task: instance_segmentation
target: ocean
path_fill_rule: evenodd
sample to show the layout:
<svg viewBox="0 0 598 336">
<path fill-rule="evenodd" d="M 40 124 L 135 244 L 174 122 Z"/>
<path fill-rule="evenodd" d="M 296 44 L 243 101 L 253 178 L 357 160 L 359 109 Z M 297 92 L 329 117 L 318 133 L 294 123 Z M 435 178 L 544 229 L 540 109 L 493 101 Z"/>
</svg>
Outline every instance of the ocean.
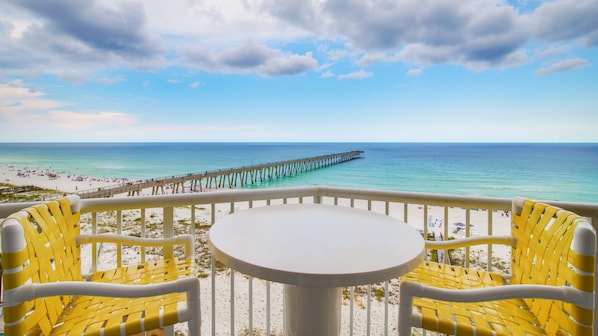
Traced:
<svg viewBox="0 0 598 336">
<path fill-rule="evenodd" d="M 519 196 L 547 200 L 598 203 L 598 143 L 0 143 L 0 164 L 51 170 L 55 172 L 96 177 L 123 177 L 131 179 L 144 179 L 215 170 L 357 150 L 365 151 L 363 158 L 337 165 L 251 186 L 255 188 L 318 185 L 404 191 L 439 193 L 470 196 L 510 197 Z"/>
</svg>

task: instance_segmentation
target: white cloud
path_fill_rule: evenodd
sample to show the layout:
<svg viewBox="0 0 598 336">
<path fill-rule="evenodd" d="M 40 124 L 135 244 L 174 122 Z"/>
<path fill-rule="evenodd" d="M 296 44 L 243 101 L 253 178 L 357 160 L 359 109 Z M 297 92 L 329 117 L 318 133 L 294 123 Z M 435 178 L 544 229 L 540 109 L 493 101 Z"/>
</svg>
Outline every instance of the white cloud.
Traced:
<svg viewBox="0 0 598 336">
<path fill-rule="evenodd" d="M 63 132 L 86 132 L 91 129 L 104 128 L 118 128 L 136 123 L 136 116 L 116 111 L 75 111 L 64 109 L 73 103 L 45 98 L 45 93 L 29 89 L 22 81 L 15 81 L 4 84 L 0 84 L 0 121 L 7 134 L 17 130 L 21 132 L 25 130 L 32 133 L 54 133 L 59 135 Z"/>
<path fill-rule="evenodd" d="M 271 59 L 263 65 L 258 72 L 270 76 L 297 75 L 309 71 L 315 71 L 318 67 L 318 62 L 313 57 L 312 52 L 308 52 L 303 55 L 290 54 L 292 55 L 280 55 Z"/>
<path fill-rule="evenodd" d="M 270 48 L 252 41 L 249 41 L 239 47 L 231 48 L 216 52 L 203 48 L 189 48 L 184 52 L 187 59 L 193 66 L 210 72 L 243 73 L 256 73 L 267 76 L 275 76 L 294 75 L 310 71 L 317 71 L 318 63 L 313 57 L 312 53 L 308 52 L 303 55 L 285 53 L 280 50 Z"/>
<path fill-rule="evenodd" d="M 357 64 L 364 67 L 378 62 L 396 61 L 397 60 L 393 60 L 391 56 L 390 57 L 387 53 L 381 52 L 369 52 L 365 54 L 357 61 Z"/>
<path fill-rule="evenodd" d="M 366 52 L 359 64 L 363 66 L 377 61 L 401 60 L 410 64 L 432 64 L 449 63 L 465 65 L 469 62 L 477 63 L 504 64 L 504 59 L 522 47 L 530 37 L 527 18 L 518 14 L 517 10 L 510 6 L 490 1 L 467 0 L 456 2 L 449 0 L 441 0 L 423 3 L 416 0 L 385 1 L 381 0 L 335 0 L 321 1 L 290 1 L 295 4 L 291 6 L 286 2 L 262 2 L 263 10 L 280 19 L 309 31 L 318 36 L 334 40 L 348 39 L 351 49 Z M 388 57 L 409 49 L 407 57 L 399 59 Z"/>
<path fill-rule="evenodd" d="M 42 27 L 43 31 L 58 37 L 81 43 L 88 47 L 98 51 L 103 51 L 126 57 L 136 57 L 156 54 L 162 52 L 162 45 L 159 37 L 148 32 L 144 8 L 140 3 L 128 2 L 119 2 L 112 7 L 107 6 L 103 3 L 96 0 L 91 0 L 84 2 L 64 0 L 57 0 L 40 2 L 33 0 L 20 0 L 13 3 L 37 16 L 42 18 L 43 22 Z"/>
<path fill-rule="evenodd" d="M 334 77 L 334 73 L 333 72 L 328 70 L 328 71 L 325 72 L 320 75 L 320 78 L 329 78 Z"/>
<path fill-rule="evenodd" d="M 95 0 L 83 2 L 64 0 L 45 1 L 41 2 L 28 0 L 18 1 L 8 0 L 3 3 L 3 14 L 7 13 L 13 14 L 0 20 L 0 43 L 4 46 L 0 50 L 0 75 L 36 76 L 42 74 L 60 75 L 62 79 L 80 82 L 94 79 L 93 72 L 116 66 L 124 66 L 128 68 L 144 69 L 155 68 L 162 57 L 164 51 L 163 38 L 148 30 L 143 6 L 129 2 L 119 2 L 110 7 L 106 3 Z"/>
<path fill-rule="evenodd" d="M 310 32 L 281 20 L 276 19 L 263 9 L 267 1 L 227 0 L 208 0 L 200 1 L 178 0 L 163 1 L 159 0 L 146 0 L 142 2 L 146 13 L 148 25 L 152 31 L 164 36 L 182 37 L 189 40 L 193 45 L 196 40 L 215 48 L 224 48 L 239 44 L 250 39 L 276 41 L 292 40 L 311 36 Z"/>
<path fill-rule="evenodd" d="M 106 85 L 110 85 L 114 84 L 118 82 L 124 81 L 124 78 L 121 76 L 117 76 L 112 78 L 106 77 L 101 77 L 97 79 L 98 82 Z"/>
<path fill-rule="evenodd" d="M 42 112 L 51 109 L 70 105 L 70 102 L 64 102 L 43 98 L 44 92 L 34 90 L 24 86 L 23 81 L 12 81 L 5 84 L 0 84 L 0 118 L 6 122 L 18 121 L 22 118 L 26 118 L 29 114 Z"/>
<path fill-rule="evenodd" d="M 363 79 L 368 78 L 373 76 L 373 73 L 365 71 L 364 69 L 360 70 L 359 71 L 341 75 L 338 76 L 338 79 L 344 80 L 345 79 Z"/>
<path fill-rule="evenodd" d="M 598 41 L 595 36 L 598 36 L 598 1 L 578 0 L 560 0 L 543 3 L 532 15 L 536 29 L 536 33 L 539 38 L 550 41 L 560 41 L 580 38 L 585 41 L 589 47 L 598 46 Z"/>
<path fill-rule="evenodd" d="M 514 67 L 530 61 L 525 55 L 527 46 L 540 42 L 542 48 L 549 49 L 551 43 L 580 41 L 587 47 L 598 46 L 598 2 L 591 0 L 557 0 L 541 3 L 535 8 L 519 2 L 465 0 L 456 2 L 452 0 L 421 1 L 417 0 L 287 0 L 210 0 L 202 1 L 174 0 L 170 1 L 148 0 L 139 2 L 126 0 L 86 1 L 58 0 L 48 1 L 26 0 L 8 0 L 0 3 L 0 9 L 4 15 L 0 22 L 0 76 L 52 74 L 76 83 L 97 78 L 92 73 L 108 68 L 134 68 L 142 71 L 170 66 L 193 67 L 212 72 L 243 74 L 255 73 L 265 76 L 295 75 L 314 70 L 321 63 L 347 61 L 362 67 L 381 62 L 403 62 L 411 66 L 425 66 L 439 64 L 459 65 L 476 70 Z M 313 46 L 296 51 L 296 42 L 304 43 L 310 40 Z M 317 46 L 332 45 L 330 49 Z"/>
<path fill-rule="evenodd" d="M 410 69 L 407 73 L 408 76 L 415 76 L 420 75 L 424 72 L 423 71 L 422 69 Z"/>
<path fill-rule="evenodd" d="M 201 83 L 199 81 L 195 81 L 189 84 L 190 89 L 191 88 L 196 89 L 200 87 Z"/>
<path fill-rule="evenodd" d="M 541 75 L 546 75 L 554 73 L 561 72 L 569 71 L 585 67 L 591 66 L 590 62 L 584 59 L 578 58 L 571 58 L 552 63 L 543 67 L 536 71 L 536 74 Z"/>
</svg>

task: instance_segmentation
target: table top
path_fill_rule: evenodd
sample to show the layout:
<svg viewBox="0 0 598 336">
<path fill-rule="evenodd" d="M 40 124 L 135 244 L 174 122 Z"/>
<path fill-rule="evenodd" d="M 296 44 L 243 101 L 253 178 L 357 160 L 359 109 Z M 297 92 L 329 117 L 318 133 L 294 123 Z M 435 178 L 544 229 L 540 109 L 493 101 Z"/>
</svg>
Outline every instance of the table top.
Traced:
<svg viewBox="0 0 598 336">
<path fill-rule="evenodd" d="M 286 204 L 254 208 L 238 212 L 225 217 L 215 223 L 209 231 L 209 242 L 211 253 L 216 259 L 239 272 L 259 278 L 292 285 L 316 287 L 339 287 L 380 282 L 405 274 L 418 266 L 425 256 L 424 240 L 416 230 L 398 219 L 364 210 L 346 207 L 316 204 Z"/>
</svg>

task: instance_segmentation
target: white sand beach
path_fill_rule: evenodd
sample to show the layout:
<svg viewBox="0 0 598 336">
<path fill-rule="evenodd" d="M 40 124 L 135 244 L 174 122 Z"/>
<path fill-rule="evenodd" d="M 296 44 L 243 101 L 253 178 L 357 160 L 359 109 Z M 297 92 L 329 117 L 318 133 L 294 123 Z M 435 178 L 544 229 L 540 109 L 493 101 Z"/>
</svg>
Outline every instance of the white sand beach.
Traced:
<svg viewBox="0 0 598 336">
<path fill-rule="evenodd" d="M 0 166 L 0 182 L 20 186 L 30 185 L 68 193 L 126 183 L 126 179 L 107 179 L 60 174 L 42 170 L 29 169 L 25 167 Z M 440 207 L 432 207 L 428 208 L 429 219 L 424 221 L 424 210 L 422 206 L 413 205 L 409 210 L 409 224 L 422 232 L 425 225 L 431 234 L 444 220 L 444 209 Z M 247 295 L 250 279 L 242 274 L 237 274 L 234 281 L 235 295 L 236 314 L 234 323 L 237 327 L 237 332 L 247 325 L 248 317 L 247 299 L 242 298 Z M 264 301 L 266 288 L 265 281 L 254 279 L 253 286 L 254 306 L 253 310 L 254 328 L 265 330 L 265 312 Z M 216 310 L 222 312 L 230 312 L 230 277 L 225 271 L 216 274 L 218 287 L 216 300 Z M 282 288 L 280 284 L 272 284 L 271 302 L 272 306 L 272 328 L 280 332 L 282 328 Z M 367 300 L 364 288 L 357 289 L 355 296 L 355 334 L 365 334 L 366 327 L 361 321 L 366 319 L 359 316 L 366 314 Z M 488 233 L 488 228 L 484 223 L 488 222 L 488 213 L 484 211 L 470 211 L 471 235 L 484 235 Z M 464 231 L 455 223 L 466 223 L 466 212 L 459 209 L 451 209 L 449 216 L 446 220 L 449 224 L 449 236 L 462 237 Z M 201 278 L 201 293 L 203 319 L 209 319 L 211 315 L 211 278 Z M 380 317 L 372 321 L 372 334 L 376 335 L 383 334 L 383 319 L 385 307 L 383 303 L 373 297 L 370 308 L 372 313 Z M 507 214 L 495 212 L 492 215 L 493 220 L 492 235 L 510 235 L 510 218 Z M 99 267 L 109 266 L 115 259 L 116 249 L 104 248 Z M 509 248 L 494 245 L 494 257 L 506 261 L 509 256 Z M 349 300 L 345 300 L 342 309 L 342 323 L 348 324 L 350 311 Z M 199 210 L 195 219 L 203 224 L 209 223 L 209 210 Z M 228 326 L 230 322 L 229 314 L 216 314 L 217 326 Z M 396 279 L 389 283 L 391 302 L 395 302 L 398 288 L 398 280 Z M 175 222 L 184 218 L 189 218 L 189 209 L 175 209 Z M 484 246 L 475 252 L 482 268 L 487 259 Z M 397 309 L 389 308 L 389 320 L 393 326 L 397 319 Z M 231 209 L 226 207 L 217 210 L 216 218 L 226 216 Z M 198 253 L 200 258 L 206 258 L 207 248 L 198 244 Z M 384 213 L 384 204 L 372 203 L 373 211 Z M 152 213 L 148 216 L 153 221 L 161 221 L 161 212 Z M 123 251 L 124 260 L 128 254 L 134 259 L 138 253 L 131 251 Z M 367 204 L 356 202 L 355 207 L 367 209 Z M 84 272 L 89 271 L 90 265 L 89 261 L 83 265 Z M 391 213 L 401 213 L 402 209 L 391 209 Z M 206 236 L 196 238 L 205 243 Z M 229 330 L 222 330 L 216 334 L 226 334 Z M 428 223 L 435 223 L 437 227 L 430 227 Z M 211 331 L 205 328 L 204 332 L 208 333 Z M 200 271 L 209 273 L 209 269 Z"/>
<path fill-rule="evenodd" d="M 90 189 L 94 189 L 126 183 L 129 180 L 125 178 L 101 178 L 84 176 L 67 174 L 60 174 L 49 170 L 35 169 L 26 167 L 6 166 L 0 166 L 0 183 L 5 183 L 20 186 L 34 186 L 50 190 L 60 191 L 70 193 Z"/>
</svg>

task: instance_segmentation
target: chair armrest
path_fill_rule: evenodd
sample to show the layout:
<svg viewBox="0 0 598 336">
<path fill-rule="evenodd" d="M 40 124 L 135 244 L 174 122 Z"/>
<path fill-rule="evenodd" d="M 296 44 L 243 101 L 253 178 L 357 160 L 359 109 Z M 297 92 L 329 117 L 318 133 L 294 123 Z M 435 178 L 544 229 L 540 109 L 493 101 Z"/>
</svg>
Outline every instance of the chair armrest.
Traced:
<svg viewBox="0 0 598 336">
<path fill-rule="evenodd" d="M 478 245 L 487 244 L 498 244 L 511 246 L 515 246 L 516 242 L 515 238 L 511 236 L 477 236 L 475 237 L 470 237 L 458 239 L 442 241 L 430 241 L 426 240 L 425 243 L 426 248 L 441 249 L 450 249 L 462 247 Z"/>
<path fill-rule="evenodd" d="M 187 277 L 172 281 L 155 284 L 133 285 L 106 283 L 79 281 L 58 282 L 38 284 L 29 284 L 13 289 L 4 291 L 4 306 L 14 306 L 21 302 L 43 297 L 69 295 L 91 296 L 114 297 L 131 298 L 155 296 L 178 292 L 187 292 L 190 298 L 199 297 L 199 280 L 195 277 Z"/>
<path fill-rule="evenodd" d="M 556 300 L 572 303 L 587 309 L 594 309 L 594 304 L 593 293 L 585 292 L 575 288 L 567 286 L 556 286 L 525 284 L 469 289 L 448 289 L 424 285 L 419 283 L 405 281 L 400 284 L 400 300 L 401 304 L 409 302 L 409 306 L 413 297 L 423 297 L 445 301 L 462 302 L 476 302 L 524 298 L 536 298 Z"/>
<path fill-rule="evenodd" d="M 77 244 L 106 243 L 124 244 L 145 247 L 149 247 L 183 245 L 185 246 L 185 258 L 189 258 L 193 256 L 194 252 L 194 240 L 192 235 L 182 235 L 166 238 L 145 238 L 122 235 L 114 234 L 100 234 L 96 235 L 79 235 L 77 238 Z"/>
</svg>

